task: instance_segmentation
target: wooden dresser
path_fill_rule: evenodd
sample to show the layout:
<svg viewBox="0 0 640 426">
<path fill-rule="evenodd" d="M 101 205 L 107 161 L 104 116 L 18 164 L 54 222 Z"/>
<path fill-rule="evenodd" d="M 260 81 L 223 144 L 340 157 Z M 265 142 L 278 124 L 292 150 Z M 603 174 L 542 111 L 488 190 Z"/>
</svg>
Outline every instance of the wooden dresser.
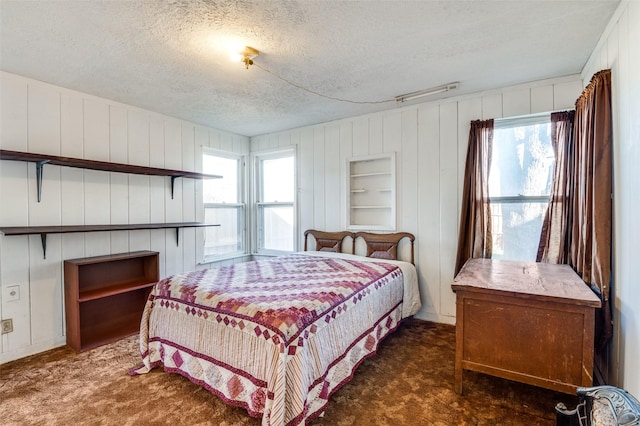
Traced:
<svg viewBox="0 0 640 426">
<path fill-rule="evenodd" d="M 577 386 L 592 386 L 595 309 L 601 306 L 600 299 L 569 266 L 549 264 L 486 259 L 469 259 L 451 284 L 457 299 L 456 334 L 455 388 L 461 394 L 463 370 L 471 370 L 568 393 L 575 394 Z"/>
</svg>

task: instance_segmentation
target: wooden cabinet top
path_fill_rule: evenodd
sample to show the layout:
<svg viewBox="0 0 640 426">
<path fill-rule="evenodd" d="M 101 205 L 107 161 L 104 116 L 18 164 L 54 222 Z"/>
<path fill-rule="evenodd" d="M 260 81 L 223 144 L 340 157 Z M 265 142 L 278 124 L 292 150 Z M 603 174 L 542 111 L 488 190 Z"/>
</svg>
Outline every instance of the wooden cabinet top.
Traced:
<svg viewBox="0 0 640 426">
<path fill-rule="evenodd" d="M 113 262 L 130 259 L 146 257 L 154 257 L 159 255 L 159 252 L 153 251 L 141 250 L 143 251 L 137 251 L 113 254 L 81 258 L 71 259 L 67 259 L 63 261 L 66 263 L 76 265 L 87 265 L 110 262 Z"/>
<path fill-rule="evenodd" d="M 543 300 L 554 300 L 570 304 L 597 307 L 602 306 L 599 298 L 573 270 L 570 266 L 565 265 L 490 259 L 469 259 L 455 278 L 451 286 L 454 291 L 464 291 L 493 294 L 508 293 L 513 296 Z"/>
</svg>

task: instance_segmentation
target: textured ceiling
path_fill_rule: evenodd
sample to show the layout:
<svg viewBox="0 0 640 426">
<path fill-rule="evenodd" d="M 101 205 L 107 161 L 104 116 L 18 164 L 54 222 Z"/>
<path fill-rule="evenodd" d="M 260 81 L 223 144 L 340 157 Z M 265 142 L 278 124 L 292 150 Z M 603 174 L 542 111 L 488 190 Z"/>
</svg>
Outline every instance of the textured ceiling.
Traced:
<svg viewBox="0 0 640 426">
<path fill-rule="evenodd" d="M 387 100 L 404 93 L 460 81 L 459 90 L 432 98 L 462 94 L 540 79 L 580 73 L 620 0 L 580 1 L 506 1 L 486 0 L 464 1 L 228 1 L 210 0 L 168 1 L 0 1 L 0 68 L 6 71 L 247 136 L 263 134 L 396 107 L 395 101 L 379 104 L 357 104 L 326 99 L 287 84 L 274 73 L 317 93 L 357 101 Z M 262 52 L 254 61 L 269 72 L 229 61 L 228 44 L 251 45 Z"/>
</svg>

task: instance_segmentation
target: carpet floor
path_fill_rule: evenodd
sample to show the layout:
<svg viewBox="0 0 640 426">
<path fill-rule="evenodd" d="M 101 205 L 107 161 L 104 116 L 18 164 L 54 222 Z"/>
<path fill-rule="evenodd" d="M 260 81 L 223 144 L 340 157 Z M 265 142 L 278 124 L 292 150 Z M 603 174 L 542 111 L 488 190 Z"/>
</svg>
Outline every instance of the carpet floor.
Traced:
<svg viewBox="0 0 640 426">
<path fill-rule="evenodd" d="M 464 395 L 454 393 L 455 330 L 453 326 L 411 319 L 404 322 L 396 332 L 383 341 L 376 356 L 365 361 L 356 372 L 353 380 L 333 395 L 324 417 L 313 421 L 312 426 L 382 425 L 555 425 L 554 406 L 560 401 L 571 407 L 575 406 L 577 397 L 472 372 L 464 373 Z M 128 376 L 127 370 L 140 364 L 137 336 L 131 336 L 120 341 L 78 354 L 65 347 L 0 365 L 0 422 L 4 425 L 156 425 L 173 423 L 187 425 L 260 425 L 260 419 L 251 418 L 243 409 L 226 405 L 214 395 L 179 375 L 165 373 L 159 368 L 143 376 Z"/>
</svg>

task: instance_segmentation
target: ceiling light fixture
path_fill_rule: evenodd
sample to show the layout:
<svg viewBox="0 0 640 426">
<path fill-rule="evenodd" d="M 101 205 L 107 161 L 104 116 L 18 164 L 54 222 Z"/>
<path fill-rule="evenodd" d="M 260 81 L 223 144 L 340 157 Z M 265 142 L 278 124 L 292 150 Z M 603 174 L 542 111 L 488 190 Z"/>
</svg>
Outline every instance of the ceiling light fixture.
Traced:
<svg viewBox="0 0 640 426">
<path fill-rule="evenodd" d="M 396 96 L 395 100 L 398 103 L 406 102 L 411 100 L 441 93 L 458 88 L 459 84 L 458 82 L 454 82 L 441 86 L 437 87 L 409 93 L 402 95 Z"/>
<path fill-rule="evenodd" d="M 242 61 L 248 70 L 250 65 L 254 65 L 259 69 L 271 75 L 296 88 L 317 96 L 336 101 L 357 104 L 383 104 L 395 101 L 399 103 L 422 97 L 444 92 L 458 88 L 459 82 L 452 83 L 442 86 L 401 95 L 394 98 L 378 100 L 354 100 L 331 96 L 319 92 L 306 87 L 278 74 L 266 68 L 259 63 L 254 63 L 254 59 L 261 53 L 256 49 L 249 46 L 245 46 L 242 51 L 233 51 L 230 55 L 230 59 L 235 62 Z"/>
<path fill-rule="evenodd" d="M 234 52 L 230 55 L 231 61 L 240 61 L 244 63 L 247 70 L 250 65 L 254 65 L 253 59 L 259 55 L 259 51 L 257 49 L 247 46 L 240 52 Z"/>
</svg>

